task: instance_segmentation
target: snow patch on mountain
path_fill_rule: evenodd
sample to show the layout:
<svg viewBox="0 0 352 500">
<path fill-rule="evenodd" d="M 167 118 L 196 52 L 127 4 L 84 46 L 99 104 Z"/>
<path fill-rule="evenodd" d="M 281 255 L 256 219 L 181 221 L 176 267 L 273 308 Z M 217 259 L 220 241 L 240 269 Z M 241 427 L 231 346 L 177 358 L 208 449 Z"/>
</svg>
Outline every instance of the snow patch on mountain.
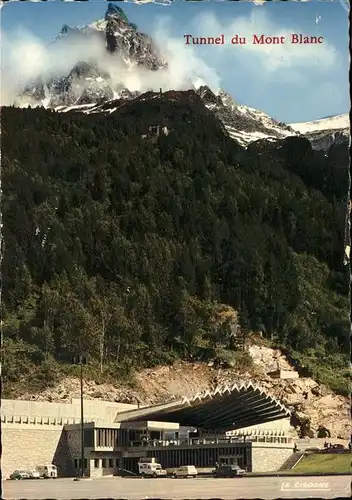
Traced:
<svg viewBox="0 0 352 500">
<path fill-rule="evenodd" d="M 246 147 L 251 143 L 255 141 L 264 139 L 272 141 L 277 139 L 276 137 L 272 137 L 265 134 L 261 132 L 257 132 L 247 133 L 243 131 L 239 130 L 235 130 L 231 127 L 225 127 L 230 137 L 238 142 L 241 146 Z"/>
<path fill-rule="evenodd" d="M 332 116 L 309 122 L 295 123 L 291 124 L 292 129 L 296 130 L 300 134 L 304 135 L 311 143 L 314 150 L 328 150 L 333 145 L 347 143 L 350 141 L 350 124 L 349 113 L 333 116 Z"/>
<path fill-rule="evenodd" d="M 267 129 L 270 137 L 270 130 L 274 137 L 282 137 L 282 138 L 294 135 L 296 135 L 295 131 L 290 129 L 292 128 L 283 122 L 275 120 L 268 115 L 262 111 L 246 106 L 242 105 L 237 108 L 240 113 L 244 116 L 246 116 L 261 123 L 263 127 Z"/>
<path fill-rule="evenodd" d="M 350 129 L 350 121 L 349 115 L 348 113 L 308 122 L 298 123 L 293 123 L 289 125 L 296 131 L 302 134 L 305 134 L 311 132 L 330 130 L 346 129 Z"/>
<path fill-rule="evenodd" d="M 222 122 L 231 138 L 235 139 L 241 145 L 245 147 L 254 141 L 263 139 L 272 140 L 282 139 L 291 136 L 298 134 L 289 126 L 272 118 L 262 111 L 243 105 L 237 104 L 233 98 L 223 90 L 220 90 L 214 94 L 208 86 L 202 86 L 197 91 L 207 108 L 215 114 Z"/>
</svg>

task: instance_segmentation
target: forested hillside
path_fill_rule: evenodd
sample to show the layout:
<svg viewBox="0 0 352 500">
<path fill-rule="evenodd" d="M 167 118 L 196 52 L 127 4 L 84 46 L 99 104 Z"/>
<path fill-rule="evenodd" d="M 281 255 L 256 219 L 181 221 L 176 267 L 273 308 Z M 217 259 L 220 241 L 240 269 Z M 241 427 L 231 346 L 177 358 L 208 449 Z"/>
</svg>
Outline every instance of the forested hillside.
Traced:
<svg viewBox="0 0 352 500">
<path fill-rule="evenodd" d="M 348 180 L 348 146 L 335 146 L 327 154 L 312 151 L 309 141 L 294 137 L 276 143 L 256 142 L 246 151 L 224 133 L 222 126 L 191 91 L 167 97 L 130 103 L 108 116 L 57 112 L 41 109 L 2 108 L 2 204 L 4 249 L 3 267 L 3 377 L 5 394 L 15 394 L 21 380 L 35 388 L 47 384 L 62 371 L 81 347 L 92 366 L 99 363 L 102 351 L 105 372 L 116 377 L 126 376 L 133 368 L 166 363 L 178 358 L 195 359 L 214 352 L 219 344 L 230 354 L 226 328 L 218 328 L 212 320 L 215 304 L 224 303 L 238 310 L 243 330 L 260 330 L 277 344 L 285 346 L 319 380 L 342 393 L 347 391 L 349 340 L 349 278 L 343 263 Z M 167 126 L 170 134 L 144 138 L 150 125 Z"/>
</svg>

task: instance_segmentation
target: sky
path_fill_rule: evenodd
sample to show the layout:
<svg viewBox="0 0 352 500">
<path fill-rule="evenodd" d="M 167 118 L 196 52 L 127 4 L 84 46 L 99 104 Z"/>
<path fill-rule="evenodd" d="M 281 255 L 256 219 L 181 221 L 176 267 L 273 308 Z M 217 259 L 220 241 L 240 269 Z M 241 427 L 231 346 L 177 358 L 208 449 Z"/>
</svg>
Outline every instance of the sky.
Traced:
<svg viewBox="0 0 352 500">
<path fill-rule="evenodd" d="M 116 2 L 126 13 L 130 21 L 136 24 L 140 30 L 150 35 L 163 49 L 167 48 L 173 55 L 173 77 L 176 85 L 190 74 L 199 76 L 214 89 L 220 87 L 230 94 L 238 103 L 262 110 L 274 118 L 287 123 L 302 122 L 348 112 L 350 107 L 348 74 L 349 62 L 348 14 L 345 0 L 297 2 L 269 2 L 259 5 L 249 2 L 210 1 L 192 2 L 176 0 L 167 6 L 144 1 L 138 4 L 131 2 Z M 1 10 L 1 22 L 2 42 L 1 50 L 3 77 L 6 68 L 32 67 L 34 54 L 38 58 L 48 42 L 52 41 L 65 23 L 71 26 L 83 25 L 104 17 L 108 2 L 101 0 L 92 0 L 88 2 L 65 2 L 56 0 L 48 2 L 9 2 Z M 322 45 L 254 45 L 250 42 L 253 34 L 264 34 L 268 36 L 287 36 L 293 33 L 325 37 Z M 247 45 L 185 45 L 184 34 L 190 34 L 196 37 L 209 37 L 224 34 L 228 41 L 236 34 L 247 37 Z"/>
</svg>

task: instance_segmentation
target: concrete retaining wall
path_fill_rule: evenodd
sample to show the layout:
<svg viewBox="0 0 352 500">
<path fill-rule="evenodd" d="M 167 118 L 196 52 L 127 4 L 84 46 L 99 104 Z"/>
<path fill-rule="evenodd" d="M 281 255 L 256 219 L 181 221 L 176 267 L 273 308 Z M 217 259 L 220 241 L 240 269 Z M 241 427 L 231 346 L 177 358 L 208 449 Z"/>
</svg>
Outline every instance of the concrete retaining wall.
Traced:
<svg viewBox="0 0 352 500">
<path fill-rule="evenodd" d="M 68 469 L 70 462 L 68 455 L 69 451 L 66 440 L 66 434 L 63 430 L 62 426 L 44 425 L 8 424 L 2 423 L 1 428 L 2 449 L 1 466 L 3 478 L 7 478 L 15 469 L 35 469 L 38 465 L 42 465 L 54 463 L 58 468 L 59 475 L 68 475 L 70 471 Z"/>
<path fill-rule="evenodd" d="M 266 472 L 277 471 L 292 454 L 293 452 L 293 444 L 283 444 L 277 443 L 273 444 L 269 443 L 264 443 L 252 442 L 252 472 Z"/>
<path fill-rule="evenodd" d="M 29 419 L 30 423 L 34 423 L 35 420 L 42 419 L 48 420 L 52 423 L 57 423 L 60 425 L 79 423 L 81 412 L 79 399 L 73 399 L 69 402 L 65 403 L 57 403 L 33 401 L 11 400 L 1 400 L 1 419 L 3 422 L 13 419 L 19 424 L 19 419 Z M 84 400 L 84 416 L 86 421 L 93 421 L 97 423 L 102 423 L 113 422 L 117 413 L 137 408 L 137 405 L 126 404 L 96 400 Z"/>
<path fill-rule="evenodd" d="M 12 400 L 3 399 L 1 403 L 1 427 L 2 449 L 1 466 L 4 479 L 16 469 L 32 469 L 39 465 L 54 463 L 58 468 L 58 475 L 72 475 L 72 453 L 77 453 L 77 436 L 70 438 L 75 442 L 68 443 L 66 434 L 63 430 L 65 424 L 76 424 L 80 422 L 80 399 L 74 399 L 67 403 L 56 403 L 32 401 Z M 134 409 L 137 405 L 124 404 L 94 400 L 84 400 L 84 417 L 86 422 L 95 422 L 108 425 L 113 422 L 118 412 Z"/>
</svg>

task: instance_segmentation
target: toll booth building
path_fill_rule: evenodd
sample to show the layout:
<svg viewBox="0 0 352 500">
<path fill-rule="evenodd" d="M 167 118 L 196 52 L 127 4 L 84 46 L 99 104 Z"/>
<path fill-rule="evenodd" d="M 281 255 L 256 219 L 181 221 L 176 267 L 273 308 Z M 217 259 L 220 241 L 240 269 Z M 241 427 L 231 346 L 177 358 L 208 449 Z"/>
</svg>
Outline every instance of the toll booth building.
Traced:
<svg viewBox="0 0 352 500">
<path fill-rule="evenodd" d="M 275 398 L 251 383 L 240 385 L 226 386 L 215 390 L 166 404 L 148 407 L 142 407 L 116 413 L 115 422 L 105 425 L 92 422 L 84 423 L 84 465 L 86 476 L 97 477 L 120 474 L 124 472 L 128 474 L 138 473 L 138 459 L 155 457 L 165 470 L 185 465 L 194 465 L 200 470 L 214 468 L 217 463 L 237 464 L 249 472 L 254 471 L 277 470 L 293 453 L 293 441 L 290 435 L 289 411 Z M 74 471 L 78 472 L 81 465 L 81 437 L 79 424 L 65 426 L 69 453 Z"/>
</svg>

